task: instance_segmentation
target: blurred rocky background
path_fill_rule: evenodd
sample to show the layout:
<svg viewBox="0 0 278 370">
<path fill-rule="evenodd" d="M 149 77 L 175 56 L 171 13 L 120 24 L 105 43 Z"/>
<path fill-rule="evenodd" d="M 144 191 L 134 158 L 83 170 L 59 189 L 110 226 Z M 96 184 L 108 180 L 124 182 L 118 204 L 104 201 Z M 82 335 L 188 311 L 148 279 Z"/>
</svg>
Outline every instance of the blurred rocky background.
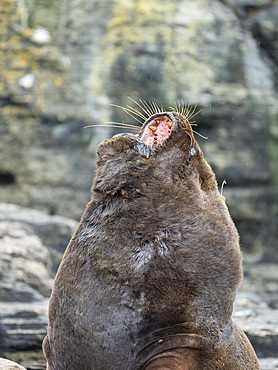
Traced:
<svg viewBox="0 0 278 370">
<path fill-rule="evenodd" d="M 197 138 L 208 162 L 212 165 L 220 185 L 225 178 L 224 194 L 230 211 L 239 231 L 246 262 L 246 278 L 237 302 L 235 315 L 249 335 L 261 357 L 278 357 L 278 322 L 277 265 L 278 209 L 278 0 L 137 0 L 1 0 L 0 13 L 0 195 L 0 309 L 0 356 L 14 353 L 13 359 L 26 363 L 35 361 L 26 359 L 26 350 L 38 349 L 47 324 L 46 309 L 53 279 L 62 254 L 88 201 L 95 168 L 95 154 L 98 143 L 119 131 L 108 127 L 84 128 L 91 124 L 103 124 L 110 121 L 140 124 L 110 104 L 137 106 L 127 97 L 152 101 L 167 108 L 180 101 L 194 107 L 196 103 L 201 111 L 194 119 L 198 122 L 197 131 L 210 139 Z M 261 368 L 275 368 L 274 359 L 270 366 Z"/>
</svg>

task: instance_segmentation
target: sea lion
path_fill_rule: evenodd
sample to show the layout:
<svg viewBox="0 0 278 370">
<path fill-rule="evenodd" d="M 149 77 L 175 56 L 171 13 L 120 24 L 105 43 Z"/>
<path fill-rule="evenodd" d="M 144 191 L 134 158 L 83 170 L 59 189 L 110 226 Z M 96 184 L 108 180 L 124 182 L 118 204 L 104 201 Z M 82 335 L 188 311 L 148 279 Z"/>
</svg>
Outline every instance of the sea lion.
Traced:
<svg viewBox="0 0 278 370">
<path fill-rule="evenodd" d="M 103 370 L 150 369 L 259 369 L 258 361 L 252 346 L 243 332 L 231 319 L 236 292 L 242 279 L 242 259 L 237 231 L 224 201 L 219 194 L 215 175 L 206 161 L 193 133 L 188 117 L 176 112 L 155 113 L 145 121 L 138 136 L 130 134 L 121 134 L 103 142 L 98 149 L 98 166 L 92 188 L 92 195 L 76 231 L 66 250 L 56 276 L 49 305 L 49 326 L 43 345 L 48 370 L 93 369 Z"/>
</svg>

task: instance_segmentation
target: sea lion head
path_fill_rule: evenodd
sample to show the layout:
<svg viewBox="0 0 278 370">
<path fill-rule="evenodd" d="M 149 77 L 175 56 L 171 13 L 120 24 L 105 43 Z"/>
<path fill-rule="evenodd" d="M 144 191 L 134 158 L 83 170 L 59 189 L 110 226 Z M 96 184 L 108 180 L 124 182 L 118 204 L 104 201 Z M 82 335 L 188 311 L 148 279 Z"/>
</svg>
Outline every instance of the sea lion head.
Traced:
<svg viewBox="0 0 278 370">
<path fill-rule="evenodd" d="M 137 176 L 140 172 L 144 171 L 154 163 L 157 168 L 160 164 L 162 172 L 166 171 L 166 164 L 169 172 L 171 166 L 175 170 L 177 174 L 185 179 L 192 170 L 197 173 L 202 189 L 216 189 L 216 183 L 214 175 L 210 167 L 204 159 L 203 154 L 194 136 L 193 130 L 188 118 L 177 112 L 164 112 L 152 115 L 144 122 L 138 135 L 129 134 L 118 134 L 100 144 L 98 151 L 98 170 L 92 189 L 95 191 L 102 191 L 115 194 L 122 186 L 128 178 L 128 174 L 131 176 Z M 163 157 L 164 165 L 158 161 L 161 156 Z"/>
</svg>

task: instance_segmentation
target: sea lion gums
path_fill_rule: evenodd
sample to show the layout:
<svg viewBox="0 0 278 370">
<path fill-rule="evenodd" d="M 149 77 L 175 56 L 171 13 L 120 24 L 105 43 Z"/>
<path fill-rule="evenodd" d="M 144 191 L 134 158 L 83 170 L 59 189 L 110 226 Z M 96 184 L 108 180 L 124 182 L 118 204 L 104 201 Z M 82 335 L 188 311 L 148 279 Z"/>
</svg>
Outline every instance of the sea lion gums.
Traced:
<svg viewBox="0 0 278 370">
<path fill-rule="evenodd" d="M 242 276 L 242 261 L 238 234 L 224 201 L 219 194 L 214 173 L 205 160 L 187 117 L 177 112 L 155 113 L 145 121 L 138 136 L 130 134 L 120 134 L 101 143 L 98 150 L 98 166 L 92 188 L 92 195 L 75 233 L 66 250 L 56 276 L 49 305 L 49 325 L 43 347 L 49 370 L 106 369 L 120 370 L 133 369 L 259 369 L 258 361 L 252 347 L 244 333 L 231 319 L 233 304 Z"/>
</svg>

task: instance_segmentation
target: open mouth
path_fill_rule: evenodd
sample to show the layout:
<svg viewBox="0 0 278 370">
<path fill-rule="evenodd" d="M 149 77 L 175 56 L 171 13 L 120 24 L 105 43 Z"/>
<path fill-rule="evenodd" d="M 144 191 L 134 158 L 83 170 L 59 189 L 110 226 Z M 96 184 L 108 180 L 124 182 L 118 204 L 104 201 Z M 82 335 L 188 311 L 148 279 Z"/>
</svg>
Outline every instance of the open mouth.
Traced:
<svg viewBox="0 0 278 370">
<path fill-rule="evenodd" d="M 164 140 L 170 136 L 172 129 L 173 125 L 169 117 L 165 115 L 161 115 L 161 116 L 155 118 L 146 124 L 146 125 L 143 130 L 140 134 L 141 139 L 149 146 L 153 146 L 161 144 Z"/>
</svg>

